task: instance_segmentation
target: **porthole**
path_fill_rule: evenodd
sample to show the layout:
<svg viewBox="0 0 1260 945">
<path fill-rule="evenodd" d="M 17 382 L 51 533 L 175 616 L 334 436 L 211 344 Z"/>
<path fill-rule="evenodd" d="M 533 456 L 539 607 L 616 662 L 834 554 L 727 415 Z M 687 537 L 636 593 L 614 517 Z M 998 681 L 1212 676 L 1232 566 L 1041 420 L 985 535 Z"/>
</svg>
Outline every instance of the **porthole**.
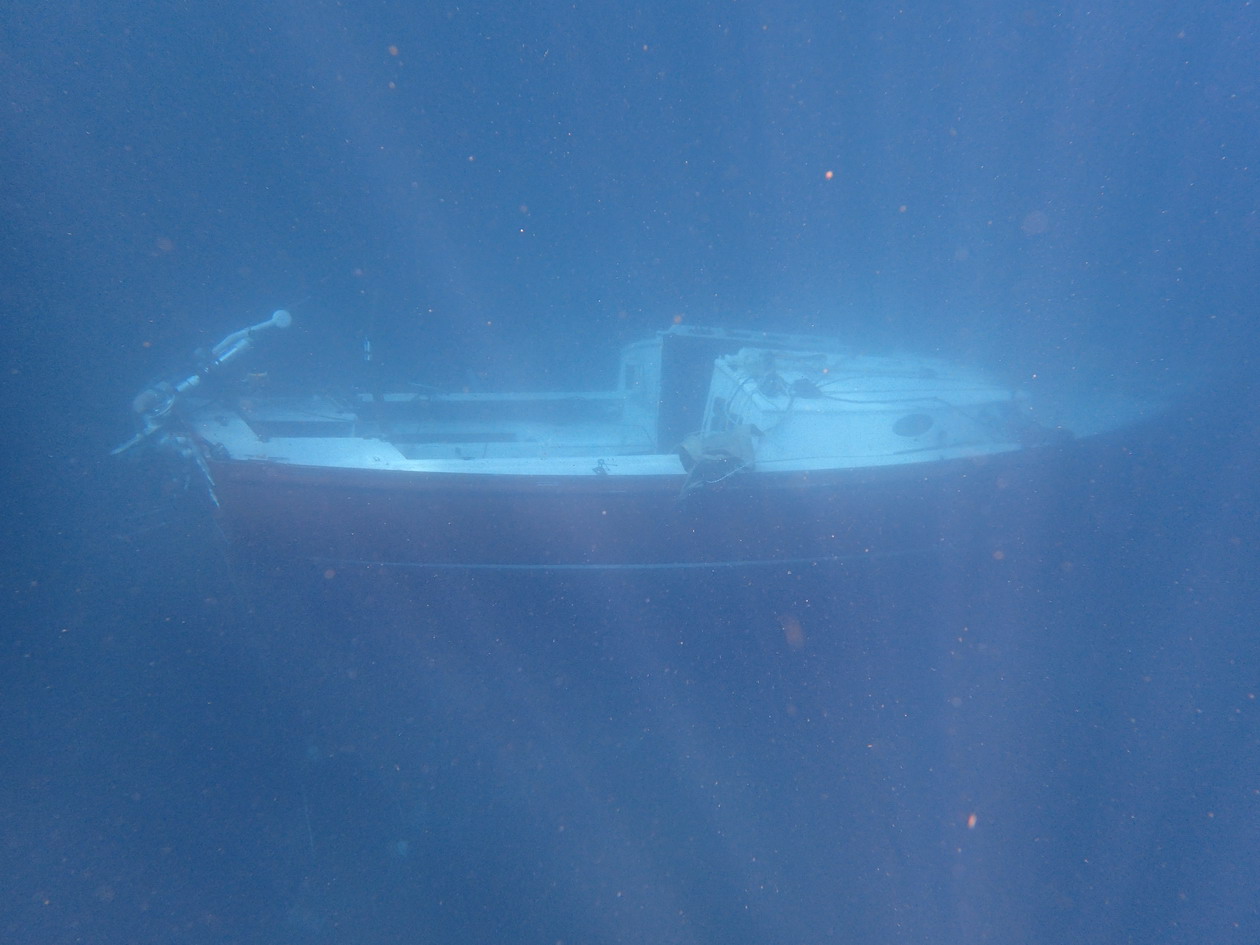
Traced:
<svg viewBox="0 0 1260 945">
<path fill-rule="evenodd" d="M 893 424 L 893 432 L 899 436 L 908 437 L 915 437 L 920 436 L 929 431 L 934 425 L 934 418 L 927 414 L 916 413 L 903 416 Z"/>
</svg>

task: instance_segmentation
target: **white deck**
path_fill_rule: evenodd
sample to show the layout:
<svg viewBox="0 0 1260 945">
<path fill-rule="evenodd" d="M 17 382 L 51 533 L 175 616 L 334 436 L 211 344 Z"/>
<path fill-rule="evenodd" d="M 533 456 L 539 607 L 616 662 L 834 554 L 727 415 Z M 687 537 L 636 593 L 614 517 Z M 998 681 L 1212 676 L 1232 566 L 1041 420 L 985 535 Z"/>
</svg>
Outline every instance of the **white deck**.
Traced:
<svg viewBox="0 0 1260 945">
<path fill-rule="evenodd" d="M 404 473 L 534 477 L 679 476 L 686 472 L 672 440 L 698 433 L 703 443 L 718 444 L 738 432 L 752 453 L 727 459 L 734 467 L 767 473 L 900 467 L 1009 453 L 1053 438 L 1060 425 L 1024 397 L 976 372 L 937 359 L 855 356 L 834 345 L 812 350 L 744 347 L 718 355 L 707 367 L 708 374 L 680 384 L 662 376 L 664 333 L 654 342 L 627 347 L 617 389 L 609 391 L 505 394 L 461 393 L 454 394 L 398 393 L 341 400 L 325 396 L 252 398 L 205 404 L 189 413 L 194 435 L 216 458 L 307 467 L 393 471 Z M 694 390 L 681 415 L 672 400 Z M 698 338 L 730 342 L 724 333 Z M 678 431 L 679 419 L 695 427 Z"/>
</svg>

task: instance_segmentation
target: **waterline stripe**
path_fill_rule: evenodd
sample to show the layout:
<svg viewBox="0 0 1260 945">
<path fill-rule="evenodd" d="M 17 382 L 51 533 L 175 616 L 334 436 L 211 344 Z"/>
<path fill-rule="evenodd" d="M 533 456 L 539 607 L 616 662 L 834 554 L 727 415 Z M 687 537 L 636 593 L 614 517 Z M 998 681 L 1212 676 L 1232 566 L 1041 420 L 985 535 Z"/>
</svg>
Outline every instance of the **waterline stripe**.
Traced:
<svg viewBox="0 0 1260 945">
<path fill-rule="evenodd" d="M 439 562 L 435 563 L 400 562 L 345 559 L 313 559 L 315 565 L 334 568 L 343 567 L 391 569 L 425 571 L 567 572 L 600 571 L 627 571 L 644 572 L 670 570 L 713 570 L 726 569 L 813 566 L 811 565 L 879 561 L 933 554 L 933 549 L 915 549 L 904 551 L 796 558 L 747 560 L 741 561 L 595 564 L 531 564 Z"/>
</svg>

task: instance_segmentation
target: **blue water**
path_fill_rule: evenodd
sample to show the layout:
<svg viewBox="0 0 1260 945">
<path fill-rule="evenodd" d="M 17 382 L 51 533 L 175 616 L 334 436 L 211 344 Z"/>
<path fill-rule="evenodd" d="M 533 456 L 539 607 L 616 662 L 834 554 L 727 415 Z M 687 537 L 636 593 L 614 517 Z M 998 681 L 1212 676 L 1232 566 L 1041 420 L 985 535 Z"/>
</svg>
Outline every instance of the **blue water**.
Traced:
<svg viewBox="0 0 1260 945">
<path fill-rule="evenodd" d="M 0 938 L 30 943 L 978 943 L 1244 942 L 1260 941 L 1260 714 L 1257 303 L 1260 287 L 1260 11 L 1245 4 L 924 5 L 793 3 L 569 4 L 260 3 L 247 8 L 90 2 L 12 5 L 0 14 L 5 444 L 0 755 Z M 385 380 L 552 388 L 609 382 L 617 346 L 675 322 L 845 335 L 865 349 L 910 348 L 975 363 L 1028 388 L 1068 378 L 1082 391 L 1159 397 L 1163 417 L 979 522 L 953 521 L 949 555 L 733 572 L 523 574 L 287 573 L 240 557 L 220 539 L 195 480 L 108 450 L 128 436 L 131 395 L 186 354 L 284 306 L 297 321 L 254 362 L 281 383 L 339 385 Z"/>
</svg>

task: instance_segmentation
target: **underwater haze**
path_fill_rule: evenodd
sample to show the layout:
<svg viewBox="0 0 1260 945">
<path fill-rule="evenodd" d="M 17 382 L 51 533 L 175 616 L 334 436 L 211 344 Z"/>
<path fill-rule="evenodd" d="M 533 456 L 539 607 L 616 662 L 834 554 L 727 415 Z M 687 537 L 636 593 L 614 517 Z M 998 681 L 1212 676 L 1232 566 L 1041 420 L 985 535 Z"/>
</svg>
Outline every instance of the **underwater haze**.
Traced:
<svg viewBox="0 0 1260 945">
<path fill-rule="evenodd" d="M 871 3 L 779 2 L 435 3 L 266 0 L 229 4 L 14 2 L 0 12 L 0 260 L 6 440 L 0 683 L 0 939 L 16 943 L 468 943 L 750 945 L 757 943 L 1247 943 L 1260 942 L 1260 400 L 1253 374 L 1260 349 L 1260 7 L 1246 3 Z M 900 559 L 638 572 L 297 571 L 241 555 L 223 537 L 197 473 L 109 451 L 132 435 L 131 398 L 183 358 L 282 307 L 295 325 L 250 356 L 277 384 L 349 390 L 369 375 L 448 388 L 594 389 L 613 382 L 618 347 L 676 323 L 838 336 L 864 351 L 915 351 L 978 366 L 1017 387 L 1068 385 L 1084 398 L 1130 397 L 1162 410 L 1096 455 L 997 503 L 1000 525 L 955 515 L 937 550 Z"/>
</svg>

